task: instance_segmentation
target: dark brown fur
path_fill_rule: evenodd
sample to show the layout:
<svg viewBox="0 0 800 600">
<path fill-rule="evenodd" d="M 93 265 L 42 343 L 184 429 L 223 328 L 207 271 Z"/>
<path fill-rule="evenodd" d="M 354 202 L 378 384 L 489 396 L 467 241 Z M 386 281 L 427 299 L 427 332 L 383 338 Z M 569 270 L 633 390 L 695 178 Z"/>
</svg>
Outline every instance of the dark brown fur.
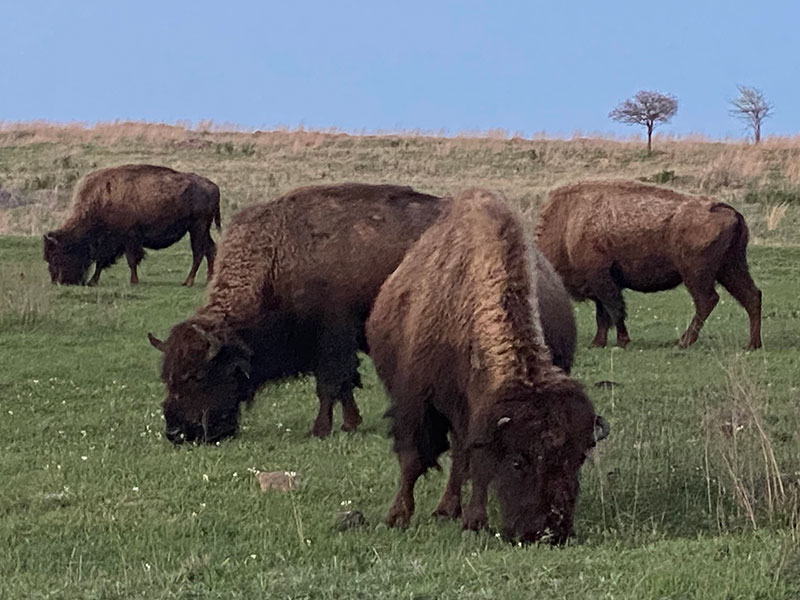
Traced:
<svg viewBox="0 0 800 600">
<path fill-rule="evenodd" d="M 236 433 L 240 403 L 249 401 L 265 382 L 302 374 L 315 375 L 320 407 L 311 433 L 323 437 L 331 432 L 333 404 L 342 402 L 344 430 L 355 430 L 361 420 L 353 395 L 353 388 L 360 385 L 357 350 L 366 350 L 363 327 L 380 286 L 402 259 L 408 248 L 438 216 L 445 201 L 401 186 L 385 185 L 343 184 L 300 188 L 274 201 L 249 207 L 235 215 L 221 244 L 217 268 L 208 303 L 191 318 L 173 328 L 165 344 L 151 337 L 152 344 L 165 350 L 162 377 L 169 391 L 164 406 L 167 434 L 172 441 L 195 440 L 210 442 Z"/>
<path fill-rule="evenodd" d="M 435 514 L 455 518 L 462 516 L 465 528 L 477 529 L 487 525 L 486 502 L 488 485 L 494 485 L 502 508 L 506 536 L 532 542 L 549 532 L 554 542 L 563 542 L 572 532 L 573 512 L 578 490 L 578 471 L 588 451 L 595 443 L 595 425 L 608 432 L 579 385 L 553 364 L 542 334 L 537 295 L 548 287 L 538 287 L 536 250 L 518 220 L 501 200 L 485 191 L 471 190 L 455 198 L 441 218 L 424 234 L 381 288 L 366 328 L 372 359 L 391 399 L 392 436 L 401 467 L 401 487 L 386 521 L 391 526 L 406 526 L 414 510 L 413 488 L 418 477 L 437 463 L 437 457 L 448 448 L 449 431 L 453 465 L 447 487 Z M 472 479 L 473 494 L 462 515 L 461 488 L 466 479 Z"/>
<path fill-rule="evenodd" d="M 125 165 L 93 171 L 77 185 L 73 198 L 72 215 L 60 229 L 47 233 L 44 237 L 44 258 L 48 263 L 53 283 L 79 284 L 84 282 L 89 268 L 94 261 L 96 269 L 88 285 L 96 285 L 102 271 L 125 254 L 130 270 L 130 283 L 138 283 L 137 265 L 145 256 L 144 248 L 159 249 L 172 245 L 189 232 L 194 262 L 183 285 L 191 286 L 204 256 L 208 262 L 208 278 L 212 276 L 216 247 L 210 235 L 212 221 L 220 228 L 220 197 L 218 185 L 194 173 L 182 173 L 165 167 L 148 165 Z"/>
<path fill-rule="evenodd" d="M 726 204 L 642 183 L 621 181 L 581 182 L 553 190 L 540 215 L 537 245 L 561 276 L 567 289 L 575 299 L 592 299 L 596 305 L 597 332 L 592 345 L 605 346 L 609 327 L 617 326 L 617 344 L 623 348 L 629 343 L 622 290 L 627 288 L 643 292 L 654 292 L 672 288 L 683 282 L 692 296 L 697 312 L 679 342 L 684 349 L 694 343 L 702 326 L 718 301 L 714 282 L 719 282 L 747 311 L 750 321 L 749 349 L 761 348 L 761 293 L 750 276 L 746 256 L 748 229 L 742 215 Z"/>
</svg>

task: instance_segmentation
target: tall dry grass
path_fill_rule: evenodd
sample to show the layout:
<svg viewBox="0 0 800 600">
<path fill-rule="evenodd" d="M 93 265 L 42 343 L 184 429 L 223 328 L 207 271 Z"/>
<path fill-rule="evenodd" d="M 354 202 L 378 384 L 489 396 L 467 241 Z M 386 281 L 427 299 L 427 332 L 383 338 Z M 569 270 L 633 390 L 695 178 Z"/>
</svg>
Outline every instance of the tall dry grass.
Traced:
<svg viewBox="0 0 800 600">
<path fill-rule="evenodd" d="M 767 525 L 789 525 L 794 539 L 800 534 L 800 422 L 796 411 L 781 414 L 770 405 L 769 386 L 760 381 L 739 355 L 730 359 L 724 369 L 726 376 L 726 386 L 723 394 L 711 399 L 705 418 L 705 454 L 704 458 L 709 513 L 716 514 L 720 530 L 727 529 L 731 522 L 745 519 L 754 529 Z"/>
<path fill-rule="evenodd" d="M 789 203 L 788 222 L 800 198 L 800 137 L 767 138 L 759 147 L 736 140 L 713 141 L 700 136 L 656 136 L 654 156 L 647 156 L 640 136 L 618 137 L 577 131 L 567 138 L 552 137 L 543 132 L 530 137 L 502 130 L 450 132 L 405 131 L 346 133 L 335 129 L 315 130 L 281 128 L 269 131 L 251 130 L 232 124 L 178 122 L 173 124 L 117 121 L 110 123 L 0 123 L 0 187 L 17 200 L 4 206 L 0 194 L 0 234 L 37 235 L 64 219 L 75 180 L 96 168 L 132 162 L 149 162 L 199 172 L 220 184 L 224 218 L 245 205 L 274 197 L 300 185 L 351 181 L 404 183 L 432 193 L 448 194 L 469 185 L 498 189 L 533 218 L 551 188 L 583 179 L 604 178 L 637 179 L 665 184 L 683 191 L 708 194 L 738 206 Z M 753 237 L 761 242 L 770 239 L 770 230 L 759 224 Z M 758 209 L 758 221 L 763 221 L 763 209 Z"/>
</svg>

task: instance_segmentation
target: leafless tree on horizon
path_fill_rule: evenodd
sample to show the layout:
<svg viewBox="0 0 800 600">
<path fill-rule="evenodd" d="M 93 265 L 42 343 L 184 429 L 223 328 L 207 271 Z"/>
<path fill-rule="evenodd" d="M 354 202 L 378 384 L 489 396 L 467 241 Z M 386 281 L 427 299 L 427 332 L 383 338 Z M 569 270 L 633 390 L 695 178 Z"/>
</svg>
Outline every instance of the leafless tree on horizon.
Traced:
<svg viewBox="0 0 800 600">
<path fill-rule="evenodd" d="M 763 120 L 772 115 L 774 106 L 766 98 L 761 90 L 753 87 L 741 85 L 736 85 L 740 96 L 729 102 L 733 107 L 729 112 L 729 114 L 745 122 L 748 128 L 753 129 L 754 144 L 759 144 L 761 137 L 761 129 Z"/>
<path fill-rule="evenodd" d="M 647 153 L 651 155 L 652 147 L 652 133 L 657 123 L 667 123 L 677 113 L 678 101 L 676 97 L 670 94 L 663 94 L 658 92 L 642 90 L 636 93 L 634 97 L 626 100 L 620 104 L 609 113 L 609 117 L 616 121 L 627 124 L 637 124 L 645 126 L 647 130 Z"/>
</svg>

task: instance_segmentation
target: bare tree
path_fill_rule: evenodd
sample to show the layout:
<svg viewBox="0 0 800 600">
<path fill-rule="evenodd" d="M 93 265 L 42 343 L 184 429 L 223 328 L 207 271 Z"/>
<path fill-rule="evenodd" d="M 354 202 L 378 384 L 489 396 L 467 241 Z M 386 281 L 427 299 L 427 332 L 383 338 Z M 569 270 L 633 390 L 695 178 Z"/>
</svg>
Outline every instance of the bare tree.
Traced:
<svg viewBox="0 0 800 600">
<path fill-rule="evenodd" d="M 609 117 L 616 121 L 627 124 L 639 124 L 647 127 L 647 148 L 648 156 L 651 152 L 652 146 L 651 140 L 653 130 L 658 122 L 667 123 L 677 113 L 678 101 L 675 96 L 652 91 L 639 91 L 633 98 L 625 100 L 609 113 Z"/>
<path fill-rule="evenodd" d="M 733 116 L 741 120 L 745 121 L 748 127 L 753 130 L 755 144 L 759 144 L 761 137 L 761 128 L 763 120 L 772 115 L 774 106 L 766 99 L 762 91 L 756 88 L 742 85 L 737 85 L 739 92 L 739 97 L 730 102 L 733 108 L 728 112 Z"/>
</svg>

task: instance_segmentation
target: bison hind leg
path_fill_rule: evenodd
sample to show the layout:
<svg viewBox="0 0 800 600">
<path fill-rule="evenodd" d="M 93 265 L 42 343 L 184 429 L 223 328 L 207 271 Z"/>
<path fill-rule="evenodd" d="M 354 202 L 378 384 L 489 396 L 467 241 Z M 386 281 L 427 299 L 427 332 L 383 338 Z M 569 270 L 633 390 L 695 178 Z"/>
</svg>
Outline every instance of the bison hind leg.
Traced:
<svg viewBox="0 0 800 600">
<path fill-rule="evenodd" d="M 679 343 L 679 347 L 685 349 L 695 343 L 706 320 L 720 299 L 714 288 L 714 280 L 706 278 L 704 279 L 695 279 L 686 281 L 686 286 L 691 295 L 695 305 L 696 311 L 687 329 L 680 338 Z"/>
<path fill-rule="evenodd" d="M 753 281 L 746 264 L 726 267 L 720 273 L 717 278 L 720 283 L 746 310 L 750 321 L 750 336 L 748 349 L 757 349 L 762 347 L 761 328 L 762 293 Z"/>
</svg>

